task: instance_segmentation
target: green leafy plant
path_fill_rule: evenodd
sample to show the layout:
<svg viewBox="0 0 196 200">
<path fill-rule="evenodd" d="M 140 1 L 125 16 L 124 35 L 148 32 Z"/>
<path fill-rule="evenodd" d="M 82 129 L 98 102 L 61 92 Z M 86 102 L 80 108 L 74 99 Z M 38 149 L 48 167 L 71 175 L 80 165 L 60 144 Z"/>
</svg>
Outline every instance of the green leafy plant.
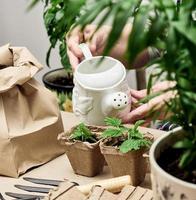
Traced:
<svg viewBox="0 0 196 200">
<path fill-rule="evenodd" d="M 83 7 L 86 1 L 87 0 L 42 0 L 44 4 L 44 12 L 43 16 L 45 25 L 50 42 L 50 46 L 47 53 L 46 58 L 46 62 L 48 66 L 50 66 L 50 62 L 49 61 L 52 48 L 53 50 L 58 44 L 59 48 L 59 53 L 61 58 L 61 62 L 65 69 L 69 69 L 70 67 L 69 60 L 67 57 L 67 51 L 66 53 L 67 47 L 65 40 L 66 34 L 67 34 L 71 27 L 75 22 L 80 13 L 81 8 Z M 29 6 L 28 9 L 30 9 L 34 7 L 37 3 L 41 1 L 41 0 L 33 0 Z"/>
<path fill-rule="evenodd" d="M 86 127 L 84 123 L 80 123 L 74 130 L 72 134 L 70 135 L 69 139 L 72 140 L 79 140 L 83 142 L 87 141 L 92 142 L 97 142 L 95 135 L 90 131 L 88 127 Z"/>
<path fill-rule="evenodd" d="M 105 121 L 106 125 L 111 126 L 104 131 L 101 136 L 103 138 L 119 138 L 117 137 L 123 136 L 125 139 L 119 147 L 119 148 L 122 153 L 126 153 L 130 151 L 142 149 L 140 148 L 148 148 L 153 143 L 148 139 L 144 138 L 143 134 L 137 128 L 145 122 L 142 120 L 137 121 L 133 127 L 131 128 L 126 127 L 123 125 L 121 120 L 116 118 L 106 118 Z"/>
</svg>

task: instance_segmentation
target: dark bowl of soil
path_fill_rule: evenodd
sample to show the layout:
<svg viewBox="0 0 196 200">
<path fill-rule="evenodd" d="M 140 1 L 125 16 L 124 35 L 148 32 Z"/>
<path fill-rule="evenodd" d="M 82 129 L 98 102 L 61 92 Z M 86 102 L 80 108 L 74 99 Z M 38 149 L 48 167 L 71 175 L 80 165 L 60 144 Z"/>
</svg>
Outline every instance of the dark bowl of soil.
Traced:
<svg viewBox="0 0 196 200">
<path fill-rule="evenodd" d="M 145 177 L 147 170 L 147 159 L 142 155 L 147 151 L 146 147 L 139 150 L 131 151 L 127 153 L 124 153 L 120 152 L 119 148 L 120 144 L 124 141 L 122 137 L 118 137 L 120 138 L 114 138 L 104 139 L 100 144 L 101 153 L 103 154 L 111 172 L 114 177 L 122 176 L 126 175 L 130 175 L 131 179 L 131 184 L 135 186 L 137 186 L 141 183 L 142 183 L 145 178 Z"/>
<path fill-rule="evenodd" d="M 74 86 L 73 81 L 73 76 L 71 72 L 67 72 L 65 69 L 61 68 L 57 69 L 55 69 L 48 72 L 43 76 L 43 80 L 42 78 L 44 84 L 48 89 L 56 91 L 59 93 L 64 92 L 68 93 L 72 92 Z"/>
<path fill-rule="evenodd" d="M 154 194 L 154 199 L 157 200 L 161 199 L 184 200 L 192 200 L 196 199 L 195 197 L 196 191 L 196 171 L 186 171 L 178 167 L 179 160 L 181 155 L 181 150 L 177 150 L 172 148 L 173 144 L 181 138 L 186 136 L 184 131 L 180 128 L 178 128 L 162 136 L 155 141 L 150 150 L 150 155 L 151 175 L 152 183 Z"/>
<path fill-rule="evenodd" d="M 70 140 L 70 136 L 71 134 L 77 126 L 72 128 L 69 132 L 59 135 L 58 139 L 60 140 L 62 145 L 64 145 L 66 154 L 69 160 L 74 172 L 77 174 L 89 177 L 92 177 L 97 175 L 101 173 L 103 169 L 105 162 L 104 156 L 101 154 L 99 146 L 100 141 L 100 137 L 99 136 L 103 130 L 104 129 L 92 126 L 87 126 L 92 133 L 93 133 L 94 137 L 97 140 L 94 142 L 88 141 L 84 142 L 77 140 Z"/>
</svg>

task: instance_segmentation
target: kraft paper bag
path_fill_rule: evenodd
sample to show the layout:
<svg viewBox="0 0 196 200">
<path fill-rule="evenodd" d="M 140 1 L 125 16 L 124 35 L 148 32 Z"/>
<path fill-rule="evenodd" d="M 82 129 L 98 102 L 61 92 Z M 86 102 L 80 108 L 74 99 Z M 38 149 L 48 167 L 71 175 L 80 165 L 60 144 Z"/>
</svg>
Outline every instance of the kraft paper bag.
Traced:
<svg viewBox="0 0 196 200">
<path fill-rule="evenodd" d="M 64 153 L 63 147 L 58 143 L 57 138 L 58 134 L 63 132 L 63 126 L 57 102 L 55 96 L 47 89 L 36 81 L 33 77 L 42 67 L 41 65 L 25 47 L 11 47 L 8 45 L 0 47 L 0 175 L 16 177 L 24 173 L 29 169 L 47 162 L 61 154 Z"/>
</svg>

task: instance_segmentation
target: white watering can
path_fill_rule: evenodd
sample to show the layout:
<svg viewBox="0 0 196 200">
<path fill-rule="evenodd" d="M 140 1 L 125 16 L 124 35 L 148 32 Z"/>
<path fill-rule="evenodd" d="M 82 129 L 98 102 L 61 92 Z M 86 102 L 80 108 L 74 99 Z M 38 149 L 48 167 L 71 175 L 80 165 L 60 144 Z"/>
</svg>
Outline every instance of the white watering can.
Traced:
<svg viewBox="0 0 196 200">
<path fill-rule="evenodd" d="M 73 109 L 75 114 L 80 117 L 80 120 L 86 124 L 91 125 L 104 125 L 104 121 L 105 117 L 117 117 L 123 113 L 125 114 L 129 112 L 131 107 L 130 97 L 128 84 L 126 80 L 126 72 L 125 68 L 123 64 L 117 60 L 110 57 L 106 57 L 100 56 L 93 57 L 87 45 L 85 44 L 80 44 L 80 47 L 84 55 L 85 59 L 78 66 L 74 74 L 74 82 L 75 86 L 73 90 Z"/>
</svg>

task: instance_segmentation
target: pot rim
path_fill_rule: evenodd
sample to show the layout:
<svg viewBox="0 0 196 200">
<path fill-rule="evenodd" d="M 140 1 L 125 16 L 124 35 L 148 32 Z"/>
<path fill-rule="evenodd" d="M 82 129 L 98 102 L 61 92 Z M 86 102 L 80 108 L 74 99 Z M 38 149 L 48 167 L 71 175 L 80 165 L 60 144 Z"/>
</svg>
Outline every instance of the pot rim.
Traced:
<svg viewBox="0 0 196 200">
<path fill-rule="evenodd" d="M 123 76 L 120 81 L 119 81 L 112 86 L 108 87 L 100 88 L 95 88 L 86 86 L 81 83 L 81 82 L 77 80 L 77 81 L 79 85 L 87 90 L 92 91 L 101 92 L 105 90 L 108 90 L 112 89 L 116 87 L 124 81 L 126 77 L 126 70 L 124 66 L 121 62 L 113 58 L 108 56 L 104 56 L 105 58 L 110 58 L 108 59 L 114 60 L 118 63 L 124 67 L 123 69 L 124 73 Z M 83 60 L 79 65 L 81 65 L 92 58 L 88 58 L 88 59 Z M 103 56 L 94 56 L 93 58 L 102 58 Z M 75 77 L 78 72 L 76 69 L 75 75 Z"/>
<path fill-rule="evenodd" d="M 153 165 L 153 166 L 159 173 L 164 175 L 167 178 L 180 185 L 184 187 L 184 186 L 192 189 L 196 189 L 196 184 L 190 183 L 182 180 L 168 173 L 159 166 L 155 158 L 154 154 L 156 149 L 159 144 L 160 143 L 166 138 L 170 136 L 170 135 L 179 131 L 183 129 L 180 127 L 177 128 L 163 135 L 156 140 L 155 141 L 152 145 L 150 149 L 150 154 L 149 152 L 150 158 L 149 156 L 150 162 L 150 164 Z M 152 166 L 151 167 L 152 169 Z"/>
<path fill-rule="evenodd" d="M 104 139 L 100 140 L 100 144 L 99 145 L 101 150 L 106 151 L 102 154 L 113 154 L 111 153 L 106 153 L 107 149 L 109 151 L 115 152 L 115 154 L 121 155 L 125 156 L 130 154 L 134 155 L 133 154 L 137 155 L 135 154 L 140 154 L 142 152 L 143 155 L 146 151 L 146 149 L 144 148 L 142 148 L 138 150 L 133 150 L 126 153 L 122 153 L 119 148 L 120 147 L 107 145 L 104 143 L 108 142 L 106 141 L 112 138 L 104 138 L 106 139 L 102 138 Z"/>
<path fill-rule="evenodd" d="M 42 79 L 43 83 L 54 87 L 59 87 L 69 89 L 73 89 L 74 85 L 65 85 L 55 84 L 51 82 L 48 81 L 46 77 L 50 74 L 54 72 L 64 70 L 64 68 L 56 68 L 58 69 L 54 69 L 47 72 L 43 75 Z"/>
<path fill-rule="evenodd" d="M 95 142 L 89 143 L 91 142 L 86 141 L 76 140 L 70 140 L 69 135 L 70 137 L 70 133 L 79 125 L 76 125 L 72 127 L 69 131 L 65 132 L 59 134 L 57 138 L 58 141 L 62 142 L 62 145 L 68 145 L 81 144 L 81 143 L 86 146 L 93 146 L 91 147 L 95 146 L 99 145 L 99 144 L 102 139 L 100 139 Z M 93 128 L 95 127 L 96 129 L 96 126 L 89 126 Z M 95 135 L 97 135 L 96 132 Z"/>
</svg>

